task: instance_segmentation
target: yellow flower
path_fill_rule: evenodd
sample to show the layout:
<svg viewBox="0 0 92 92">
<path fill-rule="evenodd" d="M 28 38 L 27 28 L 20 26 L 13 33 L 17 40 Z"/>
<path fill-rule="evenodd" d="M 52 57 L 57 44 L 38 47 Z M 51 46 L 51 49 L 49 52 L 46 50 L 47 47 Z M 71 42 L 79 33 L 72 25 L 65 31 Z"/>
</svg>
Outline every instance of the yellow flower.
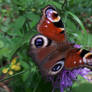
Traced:
<svg viewBox="0 0 92 92">
<path fill-rule="evenodd" d="M 12 58 L 11 64 L 14 65 L 16 62 L 16 56 L 13 60 Z"/>
<path fill-rule="evenodd" d="M 14 70 L 17 71 L 18 71 L 22 68 L 18 65 L 17 64 Z"/>
<path fill-rule="evenodd" d="M 4 74 L 8 72 L 9 68 L 4 68 L 2 71 Z"/>
<path fill-rule="evenodd" d="M 33 12 L 37 10 L 34 8 L 31 9 L 32 13 Z"/>
<path fill-rule="evenodd" d="M 12 66 L 9 68 L 14 69 L 16 68 L 16 65 L 10 65 Z"/>
<path fill-rule="evenodd" d="M 20 67 L 20 63 L 19 62 L 15 65 L 19 65 Z"/>
<path fill-rule="evenodd" d="M 11 70 L 8 72 L 9 75 L 13 75 L 14 72 Z"/>
</svg>

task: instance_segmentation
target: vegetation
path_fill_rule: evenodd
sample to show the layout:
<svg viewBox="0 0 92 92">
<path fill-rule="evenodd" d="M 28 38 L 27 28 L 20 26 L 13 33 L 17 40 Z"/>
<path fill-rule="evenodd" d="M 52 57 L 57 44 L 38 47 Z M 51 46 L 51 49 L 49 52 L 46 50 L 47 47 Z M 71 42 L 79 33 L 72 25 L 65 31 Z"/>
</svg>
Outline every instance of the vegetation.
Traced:
<svg viewBox="0 0 92 92">
<path fill-rule="evenodd" d="M 82 48 L 90 49 L 91 51 L 92 45 L 92 30 L 91 32 L 92 26 L 92 1 L 90 0 L 0 0 L 0 82 L 5 82 L 12 91 L 13 92 L 51 92 L 52 88 L 51 83 L 49 83 L 43 79 L 42 78 L 39 72 L 39 71 L 34 63 L 28 53 L 29 49 L 29 42 L 31 38 L 34 34 L 37 34 L 36 26 L 40 19 L 41 13 L 41 9 L 45 7 L 47 5 L 53 5 L 57 10 L 62 18 L 62 19 L 64 23 L 68 38 L 70 41 L 74 41 L 77 45 L 78 44 L 82 46 Z M 73 89 L 73 92 L 91 92 L 92 88 L 91 89 L 92 84 L 88 83 L 88 82 L 81 78 L 78 79 L 81 80 L 79 83 L 75 83 L 72 89 Z M 87 90 L 83 89 L 85 88 L 89 90 Z M 80 84 L 81 86 L 78 85 Z"/>
</svg>

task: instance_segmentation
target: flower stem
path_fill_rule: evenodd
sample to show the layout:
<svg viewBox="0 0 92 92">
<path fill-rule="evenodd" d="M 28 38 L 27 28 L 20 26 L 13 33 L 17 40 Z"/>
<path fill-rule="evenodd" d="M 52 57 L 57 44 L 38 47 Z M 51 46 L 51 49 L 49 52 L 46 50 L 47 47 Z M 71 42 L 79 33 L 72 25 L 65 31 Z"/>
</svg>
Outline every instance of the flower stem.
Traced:
<svg viewBox="0 0 92 92">
<path fill-rule="evenodd" d="M 17 73 L 6 78 L 0 80 L 0 82 L 7 80 L 16 76 L 24 73 L 25 72 L 27 71 L 23 71 L 18 73 Z"/>
</svg>

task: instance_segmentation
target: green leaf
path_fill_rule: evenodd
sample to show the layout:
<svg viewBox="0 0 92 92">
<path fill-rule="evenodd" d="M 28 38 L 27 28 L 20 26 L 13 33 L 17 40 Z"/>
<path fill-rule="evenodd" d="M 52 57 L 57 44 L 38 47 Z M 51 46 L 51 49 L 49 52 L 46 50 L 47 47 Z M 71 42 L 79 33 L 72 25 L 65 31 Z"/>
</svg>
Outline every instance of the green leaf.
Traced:
<svg viewBox="0 0 92 92">
<path fill-rule="evenodd" d="M 27 62 L 23 61 L 20 62 L 22 67 L 26 70 L 30 69 L 29 63 L 28 65 Z"/>
<path fill-rule="evenodd" d="M 53 5 L 59 9 L 61 9 L 61 4 L 55 1 L 49 1 L 48 0 L 47 5 L 50 4 L 52 4 Z"/>
<path fill-rule="evenodd" d="M 13 36 L 18 35 L 20 34 L 21 36 L 20 28 L 21 30 L 25 21 L 25 17 L 23 16 L 21 16 L 17 18 L 14 22 L 15 23 L 10 24 L 8 32 L 7 31 L 8 34 Z"/>
<path fill-rule="evenodd" d="M 31 71 L 28 71 L 23 74 L 22 75 L 22 80 L 25 82 L 27 80 L 31 73 L 29 72 Z"/>
<path fill-rule="evenodd" d="M 7 57 L 9 54 L 9 50 L 10 52 L 9 48 L 4 48 L 0 49 L 0 58 L 4 57 L 3 56 Z"/>
<path fill-rule="evenodd" d="M 3 40 L 2 42 L 0 39 L 0 48 L 3 48 L 4 46 Z"/>
<path fill-rule="evenodd" d="M 67 13 L 73 17 L 75 21 L 76 20 L 78 24 L 79 22 L 79 24 L 81 28 L 84 32 L 87 32 L 83 24 L 79 18 L 74 14 L 73 13 L 68 11 Z"/>
<path fill-rule="evenodd" d="M 30 25 L 31 28 L 35 27 L 38 22 L 40 19 L 40 18 L 37 14 L 30 12 L 26 14 L 26 17 L 31 20 Z"/>
<path fill-rule="evenodd" d="M 73 17 L 75 21 L 77 21 L 77 22 L 80 26 L 82 30 L 81 32 L 83 33 L 77 37 L 79 37 L 80 42 L 82 43 L 82 45 L 84 45 L 84 47 L 86 47 L 88 41 L 88 34 L 83 24 L 81 21 L 75 14 L 73 14 L 72 12 L 67 12 L 67 14 L 71 15 Z M 84 40 L 85 37 L 85 40 Z M 83 32 L 82 32 L 83 31 Z"/>
<path fill-rule="evenodd" d="M 87 46 L 92 48 L 92 34 L 88 34 L 88 41 Z"/>
</svg>

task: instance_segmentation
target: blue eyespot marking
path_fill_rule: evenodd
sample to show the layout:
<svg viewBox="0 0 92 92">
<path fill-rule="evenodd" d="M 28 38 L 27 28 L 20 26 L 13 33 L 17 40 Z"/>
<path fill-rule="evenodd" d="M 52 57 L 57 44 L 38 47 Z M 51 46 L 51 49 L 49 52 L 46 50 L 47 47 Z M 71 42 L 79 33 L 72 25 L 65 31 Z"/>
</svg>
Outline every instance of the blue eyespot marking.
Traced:
<svg viewBox="0 0 92 92">
<path fill-rule="evenodd" d="M 43 39 L 41 38 L 37 38 L 35 41 L 35 46 L 38 48 L 42 47 L 44 43 Z"/>
<path fill-rule="evenodd" d="M 52 71 L 56 72 L 57 71 L 61 69 L 62 65 L 63 64 L 58 63 L 60 64 L 56 64 L 52 69 Z"/>
</svg>

